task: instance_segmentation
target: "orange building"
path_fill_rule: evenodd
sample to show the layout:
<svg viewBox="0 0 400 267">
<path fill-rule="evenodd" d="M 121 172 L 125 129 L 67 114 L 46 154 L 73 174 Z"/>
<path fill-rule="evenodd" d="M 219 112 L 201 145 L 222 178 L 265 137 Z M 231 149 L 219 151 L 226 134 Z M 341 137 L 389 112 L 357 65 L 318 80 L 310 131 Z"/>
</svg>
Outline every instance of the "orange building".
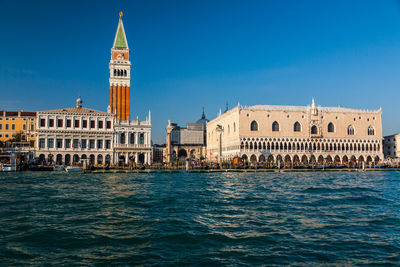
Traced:
<svg viewBox="0 0 400 267">
<path fill-rule="evenodd" d="M 118 121 L 126 121 L 130 120 L 130 99 L 131 63 L 129 60 L 129 49 L 128 45 L 122 20 L 122 13 L 121 11 L 117 30 L 113 45 L 111 49 L 111 59 L 109 64 L 110 74 L 110 106 L 111 112 L 115 114 Z"/>
<path fill-rule="evenodd" d="M 4 142 L 14 138 L 18 132 L 23 132 L 25 137 L 25 141 L 29 142 L 30 146 L 34 147 L 36 138 L 36 112 L 25 112 L 22 110 L 20 111 L 0 111 L 0 141 Z"/>
</svg>

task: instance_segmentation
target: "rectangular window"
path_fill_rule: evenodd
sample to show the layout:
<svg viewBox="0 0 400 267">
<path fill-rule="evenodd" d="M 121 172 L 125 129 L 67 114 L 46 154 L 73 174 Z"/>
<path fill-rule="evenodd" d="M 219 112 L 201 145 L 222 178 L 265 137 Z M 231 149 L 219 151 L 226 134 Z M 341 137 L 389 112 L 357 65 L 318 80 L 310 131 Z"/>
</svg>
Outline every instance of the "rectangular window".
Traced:
<svg viewBox="0 0 400 267">
<path fill-rule="evenodd" d="M 54 119 L 49 119 L 49 127 L 54 127 Z"/>
<path fill-rule="evenodd" d="M 72 120 L 68 119 L 66 121 L 66 126 L 67 128 L 71 128 L 71 121 Z"/>
<path fill-rule="evenodd" d="M 39 141 L 39 148 L 43 148 L 41 149 L 45 148 L 45 139 L 44 138 L 40 138 Z"/>
<path fill-rule="evenodd" d="M 34 123 L 31 123 L 31 131 L 34 131 Z"/>
<path fill-rule="evenodd" d="M 0 134 L 0 138 L 4 137 L 2 136 L 4 135 Z"/>
<path fill-rule="evenodd" d="M 95 128 L 95 121 L 94 120 L 90 120 L 90 127 L 91 129 Z"/>
<path fill-rule="evenodd" d="M 63 127 L 63 119 L 58 119 L 57 123 L 58 127 Z"/>
<path fill-rule="evenodd" d="M 98 149 L 102 149 L 103 147 L 103 140 L 97 140 L 97 147 Z"/>
<path fill-rule="evenodd" d="M 77 139 L 73 139 L 73 148 L 78 148 L 79 146 L 79 140 Z"/>
<path fill-rule="evenodd" d="M 3 125 L 1 123 L 0 125 L 0 130 L 4 129 L 3 128 Z"/>
<path fill-rule="evenodd" d="M 26 124 L 23 124 L 23 129 L 25 132 L 26 128 Z"/>
<path fill-rule="evenodd" d="M 65 147 L 66 149 L 71 148 L 71 139 L 65 139 Z"/>
<path fill-rule="evenodd" d="M 87 140 L 86 139 L 82 139 L 81 142 L 81 147 L 82 149 L 86 149 L 87 145 Z"/>
<path fill-rule="evenodd" d="M 95 140 L 94 139 L 90 139 L 89 142 L 89 147 L 90 149 L 94 149 L 95 147 Z"/>
<path fill-rule="evenodd" d="M 107 125 L 106 124 L 107 129 L 111 129 L 111 121 L 107 121 L 106 123 Z"/>
<path fill-rule="evenodd" d="M 57 139 L 56 142 L 56 147 L 58 148 L 62 148 L 62 141 L 64 140 L 60 139 Z"/>
<path fill-rule="evenodd" d="M 83 128 L 87 128 L 87 120 L 83 120 Z"/>
<path fill-rule="evenodd" d="M 54 146 L 54 139 L 50 138 L 48 140 L 48 148 L 53 148 Z"/>
<path fill-rule="evenodd" d="M 103 129 L 103 121 L 99 121 L 98 123 L 98 127 L 99 129 Z"/>
<path fill-rule="evenodd" d="M 8 138 L 10 136 L 7 134 L 5 134 L 5 137 Z"/>
<path fill-rule="evenodd" d="M 35 141 L 30 141 L 30 146 L 33 147 L 34 147 L 34 145 Z"/>
<path fill-rule="evenodd" d="M 106 149 L 110 149 L 111 147 L 111 140 L 105 140 L 105 147 Z"/>
<path fill-rule="evenodd" d="M 12 130 L 15 130 L 15 124 L 12 124 Z"/>
<path fill-rule="evenodd" d="M 79 127 L 80 121 L 79 120 L 75 120 L 74 126 L 75 128 L 79 128 L 80 126 Z"/>
<path fill-rule="evenodd" d="M 6 124 L 5 126 L 5 130 L 9 130 L 9 124 Z"/>
<path fill-rule="evenodd" d="M 40 127 L 45 127 L 45 119 L 40 119 Z"/>
</svg>

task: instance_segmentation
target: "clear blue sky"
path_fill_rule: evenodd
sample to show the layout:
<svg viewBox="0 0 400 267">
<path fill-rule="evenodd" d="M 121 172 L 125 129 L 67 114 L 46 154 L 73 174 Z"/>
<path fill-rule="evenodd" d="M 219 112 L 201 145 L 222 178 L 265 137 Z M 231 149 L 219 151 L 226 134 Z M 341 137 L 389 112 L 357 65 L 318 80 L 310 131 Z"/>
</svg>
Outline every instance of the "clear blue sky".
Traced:
<svg viewBox="0 0 400 267">
<path fill-rule="evenodd" d="M 153 124 L 153 142 L 164 143 L 165 127 L 168 119 L 183 124 L 197 120 L 201 115 L 201 107 L 205 105 L 207 118 L 213 119 L 220 108 L 224 109 L 227 101 L 231 107 L 239 102 L 244 105 L 262 104 L 309 105 L 314 95 L 318 105 L 376 109 L 382 106 L 384 134 L 400 132 L 400 3 L 396 1 L 284 1 L 170 1 L 32 1 L 0 0 L 0 109 L 23 109 L 31 111 L 73 106 L 79 90 L 87 107 L 105 111 L 109 102 L 108 63 L 120 9 L 125 13 L 123 19 L 130 49 L 133 68 L 131 96 L 133 117 L 144 118 L 151 108 Z"/>
</svg>

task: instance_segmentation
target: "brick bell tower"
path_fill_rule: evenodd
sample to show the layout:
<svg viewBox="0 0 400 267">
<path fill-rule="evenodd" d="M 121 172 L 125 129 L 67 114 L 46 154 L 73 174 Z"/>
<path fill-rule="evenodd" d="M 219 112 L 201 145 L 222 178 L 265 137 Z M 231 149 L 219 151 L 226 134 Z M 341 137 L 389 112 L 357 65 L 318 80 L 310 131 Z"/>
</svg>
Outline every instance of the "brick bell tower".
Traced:
<svg viewBox="0 0 400 267">
<path fill-rule="evenodd" d="M 111 59 L 109 64 L 110 74 L 109 82 L 110 84 L 110 108 L 112 113 L 116 114 L 117 120 L 122 121 L 130 120 L 130 98 L 131 64 L 129 60 L 129 49 L 122 20 L 122 12 L 119 13 L 119 21 L 113 45 L 111 49 Z"/>
</svg>

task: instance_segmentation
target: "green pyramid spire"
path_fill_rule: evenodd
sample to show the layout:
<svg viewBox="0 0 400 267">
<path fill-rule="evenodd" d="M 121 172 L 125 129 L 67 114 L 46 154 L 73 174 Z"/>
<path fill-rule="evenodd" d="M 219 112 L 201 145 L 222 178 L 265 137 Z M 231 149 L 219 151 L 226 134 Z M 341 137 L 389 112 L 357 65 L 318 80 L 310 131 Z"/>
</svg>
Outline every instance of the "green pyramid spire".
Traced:
<svg viewBox="0 0 400 267">
<path fill-rule="evenodd" d="M 125 33 L 122 20 L 122 12 L 120 12 L 120 17 L 115 38 L 113 48 L 128 48 L 128 44 L 127 42 Z"/>
</svg>

